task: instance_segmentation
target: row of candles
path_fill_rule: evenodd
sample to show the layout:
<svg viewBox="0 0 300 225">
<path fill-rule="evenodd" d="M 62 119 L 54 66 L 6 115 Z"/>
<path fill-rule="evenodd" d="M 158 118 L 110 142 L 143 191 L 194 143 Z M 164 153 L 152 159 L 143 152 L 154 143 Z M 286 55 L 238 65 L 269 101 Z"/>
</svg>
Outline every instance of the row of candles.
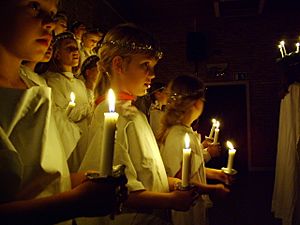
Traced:
<svg viewBox="0 0 300 225">
<path fill-rule="evenodd" d="M 108 92 L 108 105 L 109 111 L 104 114 L 104 126 L 102 142 L 102 146 L 100 168 L 100 175 L 104 176 L 108 176 L 112 174 L 113 159 L 114 151 L 114 143 L 115 137 L 116 125 L 119 115 L 115 110 L 115 97 L 114 93 L 111 88 Z M 185 146 L 183 149 L 182 174 L 182 187 L 186 187 L 189 185 L 191 156 L 190 139 L 187 133 L 184 138 Z M 220 122 L 212 118 L 212 127 L 208 138 L 213 139 L 213 144 L 216 144 L 218 141 Z M 227 166 L 227 173 L 231 174 L 232 170 L 234 156 L 236 152 L 231 142 L 227 140 L 227 145 L 229 149 L 228 159 Z M 70 97 L 70 101 L 68 105 L 66 110 L 68 115 L 76 105 L 75 100 L 75 94 L 71 91 Z"/>
<path fill-rule="evenodd" d="M 285 47 L 285 41 L 282 40 L 278 46 L 278 47 L 280 51 L 282 59 L 283 58 L 288 55 Z M 295 53 L 299 53 L 299 50 L 300 44 L 298 41 L 295 45 L 296 47 Z"/>
<path fill-rule="evenodd" d="M 182 173 L 182 187 L 184 188 L 189 186 L 190 171 L 191 165 L 190 166 L 191 160 L 191 156 L 190 139 L 188 134 L 186 132 L 184 139 L 185 147 L 183 150 L 183 154 Z M 227 164 L 226 173 L 231 174 L 232 174 L 233 170 L 233 163 L 236 150 L 233 145 L 230 141 L 226 142 L 228 149 L 229 147 L 228 154 L 228 159 Z M 212 138 L 214 134 L 213 143 L 213 144 L 217 143 L 219 132 L 219 130 L 220 122 L 214 119 L 212 119 L 212 127 L 208 138 L 212 139 Z"/>
</svg>

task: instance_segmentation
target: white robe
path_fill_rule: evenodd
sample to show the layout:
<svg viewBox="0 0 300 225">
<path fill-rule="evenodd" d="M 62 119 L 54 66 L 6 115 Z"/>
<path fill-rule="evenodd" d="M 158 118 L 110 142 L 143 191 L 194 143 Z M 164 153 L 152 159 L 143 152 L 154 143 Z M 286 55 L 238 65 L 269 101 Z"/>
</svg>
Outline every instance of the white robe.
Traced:
<svg viewBox="0 0 300 225">
<path fill-rule="evenodd" d="M 291 225 L 293 214 L 299 214 L 300 212 L 294 211 L 297 198 L 299 194 L 299 156 L 297 152 L 297 143 L 299 142 L 300 134 L 300 83 L 295 83 L 290 85 L 288 91 L 290 92 L 281 100 L 279 123 L 278 143 L 275 178 L 272 202 L 272 211 L 274 212 L 274 216 L 282 219 L 283 225 Z M 299 220 L 296 224 L 300 224 Z"/>
<path fill-rule="evenodd" d="M 56 110 L 58 109 L 56 107 L 52 107 L 52 115 L 56 121 L 56 125 L 60 133 L 60 135 L 66 156 L 67 160 L 68 159 L 75 148 L 80 138 L 80 131 L 78 126 L 68 119 L 66 114 L 60 110 Z M 41 76 L 36 73 L 26 66 L 25 65 L 21 65 L 20 70 L 20 76 L 27 86 L 29 89 L 29 87 L 38 86 L 48 87 L 46 80 Z"/>
<path fill-rule="evenodd" d="M 119 118 L 117 124 L 117 129 L 114 153 L 114 165 L 122 164 L 126 166 L 125 172 L 128 180 L 127 186 L 130 191 L 145 190 L 157 192 L 169 192 L 168 181 L 164 167 L 155 138 L 144 114 L 131 105 L 131 101 L 118 101 L 116 109 L 119 114 Z M 104 101 L 97 106 L 94 117 L 92 121 L 92 129 L 93 133 L 89 147 L 81 166 L 80 170 L 95 169 L 100 170 L 100 155 L 103 131 L 103 122 L 104 118 L 103 113 L 108 111 L 107 103 Z M 169 224 L 168 210 L 149 210 L 141 212 L 129 210 L 117 216 L 114 220 L 105 220 L 109 224 L 146 224 Z"/>
<path fill-rule="evenodd" d="M 68 116 L 70 120 L 77 124 L 79 126 L 81 133 L 81 137 L 78 143 L 76 148 L 71 155 L 69 160 L 69 164 L 71 172 L 77 172 L 78 169 L 86 151 L 87 147 L 87 140 L 86 136 L 88 132 L 88 128 L 91 116 L 93 109 L 91 102 L 93 100 L 89 99 L 89 95 L 90 96 L 87 92 L 85 85 L 82 81 L 74 77 L 72 73 L 68 72 L 60 73 L 47 72 L 44 76 L 45 76 L 48 85 L 52 88 L 53 92 L 53 99 L 56 110 L 62 112 L 60 113 L 65 113 L 67 108 L 70 101 L 70 93 L 74 91 L 75 97 L 75 107 L 73 108 Z"/>
<path fill-rule="evenodd" d="M 71 186 L 70 178 L 65 155 L 55 121 L 51 118 L 51 89 L 47 87 L 41 87 L 35 86 L 26 90 L 22 90 L 5 88 L 0 88 L 0 156 L 0 174 L 1 178 L 4 182 L 1 183 L 1 198 L 5 197 L 9 200 L 18 199 L 29 199 L 50 196 L 54 194 L 70 190 Z"/>
<path fill-rule="evenodd" d="M 174 177 L 178 172 L 181 168 L 182 164 L 183 153 L 184 143 L 184 137 L 187 132 L 190 138 L 190 147 L 192 150 L 191 171 L 191 175 L 190 180 L 199 183 L 207 184 L 206 183 L 205 166 L 203 156 L 203 148 L 200 142 L 199 134 L 193 131 L 191 127 L 188 127 L 180 125 L 176 125 L 171 127 L 169 132 L 166 138 L 165 144 L 161 146 L 160 150 L 162 157 L 168 176 Z M 196 205 L 186 212 L 172 211 L 172 219 L 174 225 L 207 225 L 206 213 L 206 209 L 211 203 L 207 195 L 202 195 L 199 199 Z"/>
</svg>

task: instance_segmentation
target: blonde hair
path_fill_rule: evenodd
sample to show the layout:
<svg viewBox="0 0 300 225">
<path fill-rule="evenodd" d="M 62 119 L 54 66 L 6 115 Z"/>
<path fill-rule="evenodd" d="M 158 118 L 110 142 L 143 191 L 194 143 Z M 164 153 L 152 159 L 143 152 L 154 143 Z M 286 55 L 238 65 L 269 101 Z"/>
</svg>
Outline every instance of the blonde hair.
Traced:
<svg viewBox="0 0 300 225">
<path fill-rule="evenodd" d="M 128 57 L 130 61 L 130 56 L 138 54 L 143 54 L 158 60 L 162 57 L 162 53 L 160 50 L 158 42 L 150 35 L 133 24 L 127 23 L 118 25 L 109 31 L 105 36 L 101 45 L 99 49 L 98 54 L 100 58 L 99 64 L 101 65 L 101 72 L 107 73 L 111 74 L 111 65 L 112 61 L 115 56 Z"/>
<path fill-rule="evenodd" d="M 160 145 L 164 143 L 171 127 L 175 125 L 179 125 L 182 124 L 182 120 L 189 111 L 196 101 L 200 99 L 204 100 L 204 96 L 205 90 L 203 82 L 199 79 L 193 76 L 185 75 L 181 75 L 172 80 L 169 84 L 167 88 L 168 94 L 168 102 L 166 106 L 166 111 L 161 120 L 161 125 L 158 136 L 157 135 L 157 140 Z"/>
</svg>

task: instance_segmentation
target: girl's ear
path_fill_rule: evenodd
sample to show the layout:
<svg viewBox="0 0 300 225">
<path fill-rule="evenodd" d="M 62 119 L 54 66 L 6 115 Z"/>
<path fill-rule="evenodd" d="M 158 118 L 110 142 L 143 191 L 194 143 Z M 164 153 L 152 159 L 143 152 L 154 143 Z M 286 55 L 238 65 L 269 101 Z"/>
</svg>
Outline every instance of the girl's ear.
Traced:
<svg viewBox="0 0 300 225">
<path fill-rule="evenodd" d="M 118 73 L 121 73 L 123 70 L 123 58 L 120 56 L 115 56 L 112 61 L 112 70 Z"/>
<path fill-rule="evenodd" d="M 197 99 L 199 100 L 196 100 L 194 104 L 195 108 L 199 110 L 199 109 L 203 108 L 204 104 L 204 103 L 201 99 Z"/>
</svg>

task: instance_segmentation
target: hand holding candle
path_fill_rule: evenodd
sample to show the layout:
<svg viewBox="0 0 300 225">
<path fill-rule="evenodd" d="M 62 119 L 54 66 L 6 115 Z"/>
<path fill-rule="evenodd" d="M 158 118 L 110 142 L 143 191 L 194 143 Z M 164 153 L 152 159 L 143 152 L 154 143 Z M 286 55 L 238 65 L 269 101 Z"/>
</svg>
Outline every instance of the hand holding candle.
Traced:
<svg viewBox="0 0 300 225">
<path fill-rule="evenodd" d="M 102 144 L 100 164 L 100 171 L 99 171 L 101 176 L 110 176 L 112 173 L 113 160 L 114 150 L 115 134 L 116 128 L 116 124 L 119 116 L 118 113 L 114 112 L 115 110 L 115 97 L 114 92 L 110 88 L 108 92 L 109 112 L 105 113 L 104 114 L 104 120 Z"/>
<path fill-rule="evenodd" d="M 226 143 L 229 149 L 228 154 L 227 170 L 230 175 L 232 172 L 233 162 L 236 151 L 233 146 L 231 142 L 230 141 L 226 141 L 228 142 Z"/>
<path fill-rule="evenodd" d="M 213 144 L 217 144 L 218 143 L 219 129 L 220 123 L 221 122 L 217 121 L 216 122 L 215 128 L 216 126 L 215 131 Z"/>
<path fill-rule="evenodd" d="M 185 188 L 189 186 L 190 170 L 191 156 L 190 139 L 188 134 L 186 132 L 184 139 L 185 143 L 185 147 L 183 150 L 183 155 L 182 172 L 182 187 Z"/>
<path fill-rule="evenodd" d="M 71 92 L 70 95 L 70 101 L 66 109 L 66 114 L 69 115 L 72 110 L 76 105 L 75 100 L 75 96 L 74 92 Z"/>
</svg>

